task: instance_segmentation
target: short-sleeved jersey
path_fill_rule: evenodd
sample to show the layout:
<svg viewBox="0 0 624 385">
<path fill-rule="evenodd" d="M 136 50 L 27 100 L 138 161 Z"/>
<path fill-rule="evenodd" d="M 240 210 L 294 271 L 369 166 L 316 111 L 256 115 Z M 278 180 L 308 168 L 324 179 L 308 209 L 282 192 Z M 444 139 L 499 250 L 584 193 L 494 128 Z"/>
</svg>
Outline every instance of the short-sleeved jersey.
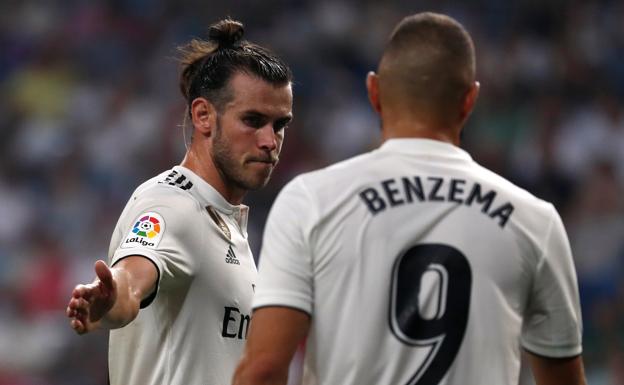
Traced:
<svg viewBox="0 0 624 385">
<path fill-rule="evenodd" d="M 139 186 L 126 205 L 114 231 L 109 252 L 109 261 L 113 265 L 125 257 L 137 255 L 147 258 L 157 267 L 159 276 L 157 290 L 143 302 L 137 318 L 125 327 L 110 331 L 109 352 L 110 385 L 217 385 L 229 383 L 243 348 L 250 320 L 251 304 L 257 271 L 248 243 L 246 230 L 248 207 L 230 205 L 216 190 L 200 177 L 184 167 L 176 166 Z"/>
<path fill-rule="evenodd" d="M 581 353 L 581 323 L 576 277 L 567 236 L 555 208 L 474 162 L 466 152 L 450 144 L 426 139 L 391 139 L 376 150 L 326 168 L 297 177 L 281 191 L 271 210 L 264 235 L 254 307 L 281 306 L 296 308 L 311 315 L 311 327 L 306 346 L 306 378 L 320 384 L 377 384 L 509 385 L 518 383 L 521 347 L 546 357 L 570 357 Z"/>
</svg>

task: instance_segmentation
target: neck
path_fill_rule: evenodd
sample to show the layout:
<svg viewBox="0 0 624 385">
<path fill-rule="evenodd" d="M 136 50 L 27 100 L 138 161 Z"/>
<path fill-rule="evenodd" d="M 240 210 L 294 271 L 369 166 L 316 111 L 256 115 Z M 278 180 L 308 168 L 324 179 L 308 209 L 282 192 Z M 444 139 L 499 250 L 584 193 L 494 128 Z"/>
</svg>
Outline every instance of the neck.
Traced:
<svg viewBox="0 0 624 385">
<path fill-rule="evenodd" d="M 192 146 L 190 147 L 180 165 L 191 170 L 192 171 L 203 179 L 222 195 L 230 204 L 237 205 L 241 204 L 246 192 L 245 190 L 232 186 L 226 182 L 225 178 L 219 171 L 215 165 L 212 158 L 209 154 L 202 154 L 194 150 Z"/>
<path fill-rule="evenodd" d="M 442 126 L 439 124 L 412 117 L 398 118 L 395 114 L 392 119 L 388 119 L 382 118 L 382 141 L 394 138 L 419 138 L 436 140 L 452 144 L 456 146 L 460 146 L 460 137 L 461 127 L 452 127 Z"/>
</svg>

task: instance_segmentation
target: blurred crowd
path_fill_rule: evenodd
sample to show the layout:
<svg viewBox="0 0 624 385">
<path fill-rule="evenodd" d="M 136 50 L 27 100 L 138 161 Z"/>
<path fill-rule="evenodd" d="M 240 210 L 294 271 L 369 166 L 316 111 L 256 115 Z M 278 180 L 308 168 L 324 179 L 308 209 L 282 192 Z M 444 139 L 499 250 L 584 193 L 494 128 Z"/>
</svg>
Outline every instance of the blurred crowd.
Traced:
<svg viewBox="0 0 624 385">
<path fill-rule="evenodd" d="M 295 76 L 295 120 L 288 129 L 280 164 L 268 188 L 249 194 L 245 203 L 252 207 L 249 228 L 252 250 L 259 251 L 264 220 L 277 191 L 295 175 L 373 148 L 379 144 L 379 122 L 368 105 L 364 84 L 366 72 L 375 68 L 384 43 L 394 24 L 410 12 L 432 10 L 447 13 L 464 24 L 476 40 L 481 95 L 464 135 L 464 147 L 480 162 L 540 197 L 553 202 L 562 215 L 570 237 L 578 273 L 584 320 L 584 356 L 590 385 L 624 385 L 624 77 L 624 2 L 567 0 L 467 1 L 248 0 L 214 1 L 184 0 L 8 0 L 0 2 L 0 385 L 106 385 L 107 333 L 78 337 L 70 329 L 63 313 L 73 284 L 92 280 L 94 260 L 106 258 L 111 231 L 132 190 L 141 182 L 181 161 L 190 132 L 177 82 L 176 47 L 194 37 L 206 36 L 207 25 L 227 15 L 245 22 L 247 38 L 272 48 L 291 65 Z"/>
</svg>

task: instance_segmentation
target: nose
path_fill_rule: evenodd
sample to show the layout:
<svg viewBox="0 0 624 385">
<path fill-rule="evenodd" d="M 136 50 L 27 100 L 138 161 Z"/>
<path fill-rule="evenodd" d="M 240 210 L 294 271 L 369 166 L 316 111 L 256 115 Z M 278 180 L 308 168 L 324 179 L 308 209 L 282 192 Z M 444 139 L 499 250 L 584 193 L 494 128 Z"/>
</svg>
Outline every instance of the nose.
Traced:
<svg viewBox="0 0 624 385">
<path fill-rule="evenodd" d="M 263 127 L 257 130 L 256 133 L 258 146 L 262 149 L 270 152 L 275 150 L 278 146 L 278 135 L 273 129 L 272 125 L 268 124 Z"/>
</svg>

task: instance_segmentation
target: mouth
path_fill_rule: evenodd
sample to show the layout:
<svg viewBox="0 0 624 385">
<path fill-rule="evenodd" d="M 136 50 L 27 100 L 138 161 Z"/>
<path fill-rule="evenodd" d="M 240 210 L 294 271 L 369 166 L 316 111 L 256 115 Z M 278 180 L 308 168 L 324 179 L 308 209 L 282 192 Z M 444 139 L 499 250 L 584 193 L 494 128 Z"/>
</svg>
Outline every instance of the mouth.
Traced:
<svg viewBox="0 0 624 385">
<path fill-rule="evenodd" d="M 252 158 L 247 160 L 248 163 L 258 163 L 273 167 L 277 164 L 278 160 L 277 158 Z"/>
<path fill-rule="evenodd" d="M 247 163 L 254 169 L 255 169 L 264 173 L 272 171 L 275 165 L 275 162 L 263 160 L 249 160 Z"/>
</svg>

